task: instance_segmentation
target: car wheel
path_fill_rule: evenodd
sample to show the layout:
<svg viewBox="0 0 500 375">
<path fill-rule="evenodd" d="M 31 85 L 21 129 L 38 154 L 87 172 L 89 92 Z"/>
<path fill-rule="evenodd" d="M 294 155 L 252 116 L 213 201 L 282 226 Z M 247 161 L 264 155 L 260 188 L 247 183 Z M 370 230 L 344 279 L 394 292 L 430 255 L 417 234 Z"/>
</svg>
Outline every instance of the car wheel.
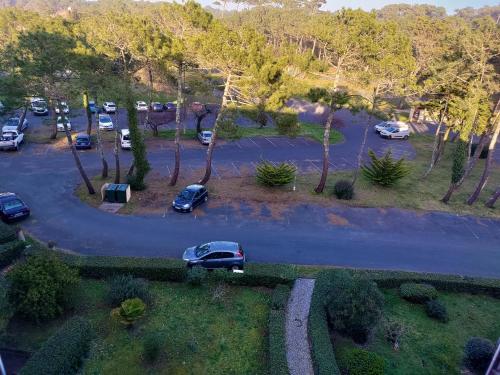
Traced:
<svg viewBox="0 0 500 375">
<path fill-rule="evenodd" d="M 405 135 L 403 139 L 406 140 L 410 137 L 407 135 L 406 136 Z"/>
<path fill-rule="evenodd" d="M 235 271 L 240 269 L 239 266 L 235 265 L 234 264 L 231 268 L 232 271 Z"/>
<path fill-rule="evenodd" d="M 193 206 L 192 206 L 189 208 L 189 212 L 192 212 L 193 210 Z"/>
<path fill-rule="evenodd" d="M 205 196 L 204 201 L 205 202 L 209 201 L 208 200 L 208 196 Z"/>
</svg>

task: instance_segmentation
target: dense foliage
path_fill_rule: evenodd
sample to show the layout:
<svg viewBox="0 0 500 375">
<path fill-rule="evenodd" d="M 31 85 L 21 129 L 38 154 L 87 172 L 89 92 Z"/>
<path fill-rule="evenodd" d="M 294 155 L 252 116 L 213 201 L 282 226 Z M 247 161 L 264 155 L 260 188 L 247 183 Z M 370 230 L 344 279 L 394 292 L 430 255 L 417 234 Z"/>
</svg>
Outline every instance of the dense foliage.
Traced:
<svg viewBox="0 0 500 375">
<path fill-rule="evenodd" d="M 15 228 L 7 224 L 6 224 L 2 221 L 0 221 L 0 244 L 5 244 L 5 243 L 13 241 L 17 239 Z"/>
<path fill-rule="evenodd" d="M 257 182 L 263 185 L 271 187 L 287 185 L 293 181 L 295 177 L 296 169 L 294 165 L 286 163 L 281 163 L 277 165 L 267 161 L 263 161 L 257 165 L 256 170 L 256 178 Z"/>
<path fill-rule="evenodd" d="M 287 285 L 278 284 L 275 288 L 271 297 L 271 309 L 276 310 L 282 310 L 286 309 L 290 292 L 290 287 Z"/>
<path fill-rule="evenodd" d="M 385 362 L 383 358 L 377 354 L 363 349 L 355 348 L 351 349 L 346 349 L 341 352 L 338 359 L 338 363 L 340 368 L 343 373 L 351 375 L 385 375 Z"/>
<path fill-rule="evenodd" d="M 430 300 L 437 298 L 437 291 L 435 287 L 429 284 L 419 283 L 405 283 L 400 285 L 400 293 L 401 297 L 409 301 L 414 303 L 418 303 L 422 304 Z"/>
<path fill-rule="evenodd" d="M 435 299 L 431 300 L 429 300 L 425 302 L 425 307 L 427 315 L 432 318 L 444 323 L 448 322 L 449 318 L 446 306 L 444 303 L 439 300 Z"/>
<path fill-rule="evenodd" d="M 80 317 L 74 317 L 66 322 L 53 336 L 49 338 L 35 354 L 33 354 L 21 371 L 20 375 L 38 375 L 42 374 L 51 375 L 71 375 L 77 373 L 80 366 L 84 358 L 88 352 L 93 335 L 92 327 L 88 321 Z"/>
<path fill-rule="evenodd" d="M 269 314 L 269 367 L 271 375 L 289 375 L 286 351 L 286 308 L 288 299 L 290 295 L 290 288 L 285 285 L 277 285 L 272 294 L 271 299 L 271 310 Z"/>
<path fill-rule="evenodd" d="M 165 343 L 165 339 L 164 335 L 160 332 L 150 332 L 145 335 L 143 343 L 143 357 L 147 362 L 152 363 L 156 361 L 159 357 L 162 351 L 163 347 Z"/>
<path fill-rule="evenodd" d="M 146 306 L 144 302 L 139 298 L 132 298 L 124 301 L 120 304 L 120 306 L 112 310 L 111 315 L 114 319 L 126 326 L 132 326 L 136 321 L 144 316 L 146 310 Z"/>
<path fill-rule="evenodd" d="M 8 278 L 11 283 L 9 291 L 9 299 L 18 314 L 26 318 L 37 322 L 45 320 L 51 319 L 62 313 L 67 306 L 68 302 L 68 298 L 74 287 L 78 284 L 79 280 L 77 271 L 69 267 L 53 254 L 49 252 L 42 252 L 42 253 L 30 256 L 24 263 L 19 264 L 8 274 Z"/>
<path fill-rule="evenodd" d="M 409 170 L 403 157 L 398 160 L 393 159 L 391 150 L 387 151 L 385 155 L 381 158 L 377 157 L 374 152 L 370 150 L 368 154 L 371 160 L 370 164 L 362 166 L 362 172 L 365 178 L 374 184 L 386 187 L 392 186 L 401 179 L 409 174 Z"/>
<path fill-rule="evenodd" d="M 351 181 L 344 180 L 340 180 L 335 183 L 333 191 L 335 195 L 338 199 L 347 200 L 351 200 L 354 196 L 354 187 Z"/>
<path fill-rule="evenodd" d="M 200 286 L 207 277 L 208 272 L 206 268 L 199 266 L 193 266 L 195 267 L 190 267 L 187 272 L 187 276 L 186 281 L 191 285 L 196 286 Z"/>
<path fill-rule="evenodd" d="M 21 241 L 14 241 L 1 245 L 0 246 L 0 268 L 1 268 L 10 264 L 21 255 L 25 247 L 25 243 Z"/>
<path fill-rule="evenodd" d="M 139 298 L 148 304 L 151 300 L 151 296 L 148 283 L 145 279 L 135 278 L 131 275 L 116 275 L 109 279 L 109 289 L 107 297 L 108 303 L 112 306 L 117 306 L 127 299 L 135 298 Z"/>
<path fill-rule="evenodd" d="M 493 356 L 495 350 L 495 346 L 490 340 L 478 337 L 471 337 L 467 342 L 464 349 L 464 356 L 463 360 L 466 367 L 472 371 L 482 374 L 486 371 L 490 363 Z"/>
</svg>

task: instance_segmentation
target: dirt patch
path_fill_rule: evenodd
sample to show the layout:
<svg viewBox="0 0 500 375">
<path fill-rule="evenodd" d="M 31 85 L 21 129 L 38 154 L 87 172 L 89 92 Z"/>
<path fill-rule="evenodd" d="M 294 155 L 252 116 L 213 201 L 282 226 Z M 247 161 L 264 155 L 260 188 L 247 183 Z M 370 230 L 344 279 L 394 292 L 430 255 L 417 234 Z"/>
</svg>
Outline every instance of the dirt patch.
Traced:
<svg viewBox="0 0 500 375">
<path fill-rule="evenodd" d="M 328 213 L 327 216 L 330 223 L 331 224 L 337 226 L 349 226 L 350 224 L 348 220 L 343 217 L 340 216 L 332 213 Z"/>
</svg>

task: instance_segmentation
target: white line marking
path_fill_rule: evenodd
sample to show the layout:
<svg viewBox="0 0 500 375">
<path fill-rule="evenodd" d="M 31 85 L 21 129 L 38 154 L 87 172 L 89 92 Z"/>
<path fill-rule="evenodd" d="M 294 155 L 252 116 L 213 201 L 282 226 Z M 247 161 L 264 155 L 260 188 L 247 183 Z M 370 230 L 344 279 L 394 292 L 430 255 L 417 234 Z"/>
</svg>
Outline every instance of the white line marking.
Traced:
<svg viewBox="0 0 500 375">
<path fill-rule="evenodd" d="M 235 141 L 235 143 L 240 149 L 244 148 L 240 145 L 239 141 Z"/>
<path fill-rule="evenodd" d="M 263 138 L 265 139 L 275 147 L 277 147 L 275 143 L 274 143 L 269 139 L 266 137 Z"/>
<path fill-rule="evenodd" d="M 321 172 L 321 169 L 316 166 L 316 164 L 311 161 L 308 162 L 319 172 Z"/>
<path fill-rule="evenodd" d="M 258 147 L 260 148 L 262 147 L 258 145 L 253 139 L 249 137 L 248 139 Z"/>
<path fill-rule="evenodd" d="M 217 178 L 220 180 L 221 178 L 215 167 L 214 163 L 212 163 L 212 168 Z"/>
<path fill-rule="evenodd" d="M 168 174 L 169 172 L 169 177 L 171 177 L 171 172 L 169 167 L 167 163 Z"/>
<path fill-rule="evenodd" d="M 240 178 L 241 176 L 241 174 L 238 169 L 234 163 L 235 162 L 231 162 L 232 165 L 236 171 L 239 176 Z"/>
<path fill-rule="evenodd" d="M 285 141 L 292 147 L 296 147 L 296 145 L 287 140 Z"/>
</svg>

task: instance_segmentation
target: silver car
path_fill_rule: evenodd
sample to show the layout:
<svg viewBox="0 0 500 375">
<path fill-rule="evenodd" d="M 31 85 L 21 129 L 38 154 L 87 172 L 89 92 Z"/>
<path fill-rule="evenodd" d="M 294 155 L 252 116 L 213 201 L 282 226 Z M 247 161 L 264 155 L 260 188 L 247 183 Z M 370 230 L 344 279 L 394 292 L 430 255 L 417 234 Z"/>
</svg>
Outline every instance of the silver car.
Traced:
<svg viewBox="0 0 500 375">
<path fill-rule="evenodd" d="M 210 131 L 200 131 L 202 132 L 198 133 L 198 138 L 200 142 L 204 145 L 206 145 L 210 144 L 212 137 L 212 132 Z"/>
<path fill-rule="evenodd" d="M 240 244 L 235 242 L 223 241 L 215 241 L 186 249 L 183 254 L 183 259 L 186 263 L 188 267 L 199 266 L 210 269 L 223 268 L 231 270 L 240 270 L 244 268 L 245 258 L 245 254 Z"/>
</svg>

